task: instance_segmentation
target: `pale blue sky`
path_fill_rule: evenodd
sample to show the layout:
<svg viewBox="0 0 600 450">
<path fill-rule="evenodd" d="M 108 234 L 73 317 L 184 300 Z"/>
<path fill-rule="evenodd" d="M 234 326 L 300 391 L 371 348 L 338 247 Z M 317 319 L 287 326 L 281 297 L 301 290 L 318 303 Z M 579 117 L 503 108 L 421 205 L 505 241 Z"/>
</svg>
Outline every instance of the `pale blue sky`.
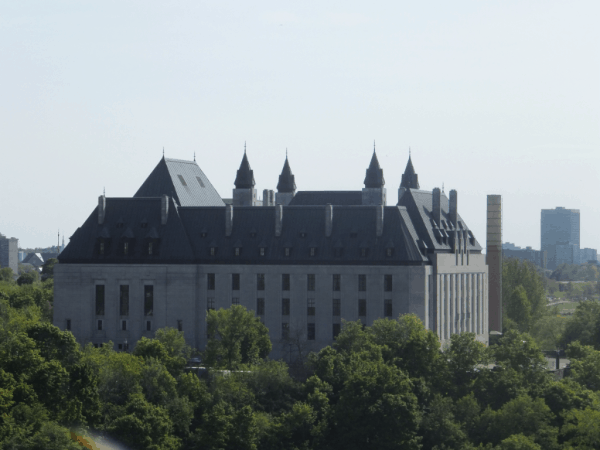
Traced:
<svg viewBox="0 0 600 450">
<path fill-rule="evenodd" d="M 191 159 L 196 151 L 198 163 L 223 197 L 230 197 L 245 141 L 259 192 L 266 188 L 275 189 L 287 146 L 299 190 L 361 189 L 375 138 L 386 181 L 388 204 L 395 204 L 410 145 L 422 188 L 442 187 L 459 190 L 459 211 L 484 247 L 486 194 L 502 194 L 504 205 L 504 241 L 540 248 L 540 209 L 561 206 L 581 209 L 581 246 L 599 248 L 600 88 L 600 1 L 328 1 L 104 1 L 98 2 L 64 1 L 0 1 L 0 233 L 19 238 L 21 247 L 54 245 L 59 227 L 68 237 L 91 214 L 104 187 L 108 196 L 131 196 L 158 162 L 164 145 L 167 157 Z"/>
</svg>

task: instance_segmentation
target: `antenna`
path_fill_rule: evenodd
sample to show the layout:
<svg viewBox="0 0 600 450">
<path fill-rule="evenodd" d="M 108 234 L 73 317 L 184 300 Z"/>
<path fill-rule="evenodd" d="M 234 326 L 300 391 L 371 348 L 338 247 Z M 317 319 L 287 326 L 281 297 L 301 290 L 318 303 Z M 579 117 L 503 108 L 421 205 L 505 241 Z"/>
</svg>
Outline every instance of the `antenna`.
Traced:
<svg viewBox="0 0 600 450">
<path fill-rule="evenodd" d="M 246 154 L 246 140 L 244 143 L 244 154 Z"/>
<path fill-rule="evenodd" d="M 196 158 L 195 151 L 194 152 L 194 162 L 196 162 Z"/>
</svg>

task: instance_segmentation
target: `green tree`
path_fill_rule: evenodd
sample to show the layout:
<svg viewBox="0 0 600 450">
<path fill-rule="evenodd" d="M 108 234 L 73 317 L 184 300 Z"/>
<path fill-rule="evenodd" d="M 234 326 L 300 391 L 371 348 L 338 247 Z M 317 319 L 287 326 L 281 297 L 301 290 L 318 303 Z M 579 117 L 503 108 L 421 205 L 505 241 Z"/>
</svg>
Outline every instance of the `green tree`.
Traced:
<svg viewBox="0 0 600 450">
<path fill-rule="evenodd" d="M 205 352 L 205 361 L 207 365 L 219 368 L 236 369 L 243 364 L 253 364 L 268 356 L 272 347 L 268 334 L 268 330 L 254 314 L 240 305 L 234 305 L 228 309 L 212 310 L 208 311 L 207 320 L 208 335 L 209 337 Z"/>
<path fill-rule="evenodd" d="M 571 375 L 574 380 L 583 386 L 593 391 L 600 391 L 600 352 L 589 346 L 583 346 L 578 342 L 574 342 L 567 347 L 567 355 L 571 360 Z"/>
<path fill-rule="evenodd" d="M 507 306 L 510 302 L 510 297 L 518 286 L 522 286 L 525 291 L 526 297 L 530 306 L 530 325 L 536 322 L 545 312 L 545 308 L 547 303 L 546 298 L 544 277 L 533 263 L 512 258 L 504 260 L 503 267 L 502 282 L 503 304 Z"/>
<path fill-rule="evenodd" d="M 597 330 L 600 318 L 600 302 L 592 301 L 581 301 L 577 306 L 573 315 L 566 324 L 564 332 L 559 342 L 564 349 L 570 342 L 578 341 L 583 345 L 590 345 L 594 346 L 598 344 L 598 339 Z"/>
<path fill-rule="evenodd" d="M 14 282 L 14 274 L 11 268 L 9 267 L 2 267 L 4 268 L 0 268 L 0 282 L 5 282 L 10 284 Z"/>
<path fill-rule="evenodd" d="M 524 332 L 528 332 L 530 328 L 532 320 L 532 311 L 531 304 L 527 296 L 525 289 L 522 285 L 518 285 L 513 290 L 506 298 L 505 306 L 505 310 L 507 317 L 517 324 L 519 331 Z"/>
<path fill-rule="evenodd" d="M 58 264 L 58 259 L 54 258 L 50 258 L 43 264 L 41 274 L 41 280 L 44 281 L 48 279 L 53 279 L 55 265 Z"/>
<path fill-rule="evenodd" d="M 30 285 L 38 281 L 39 277 L 38 273 L 34 271 L 30 271 L 22 274 L 17 278 L 17 283 L 19 286 L 26 285 Z"/>
<path fill-rule="evenodd" d="M 600 428 L 598 425 L 600 422 L 600 411 L 595 408 L 588 407 L 583 410 L 572 410 L 565 414 L 565 424 L 561 430 L 561 435 L 566 444 L 578 449 L 596 449 L 600 448 Z"/>
</svg>

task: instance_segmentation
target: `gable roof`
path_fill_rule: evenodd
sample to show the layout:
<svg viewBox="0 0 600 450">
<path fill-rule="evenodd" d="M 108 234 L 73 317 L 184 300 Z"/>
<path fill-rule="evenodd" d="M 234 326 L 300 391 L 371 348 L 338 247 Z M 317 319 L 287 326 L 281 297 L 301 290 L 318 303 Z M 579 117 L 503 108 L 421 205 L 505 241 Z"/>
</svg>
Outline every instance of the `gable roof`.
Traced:
<svg viewBox="0 0 600 450">
<path fill-rule="evenodd" d="M 329 204 L 343 206 L 349 206 L 353 205 L 357 206 L 362 205 L 362 191 L 298 191 L 291 201 L 290 206 L 302 206 L 324 205 Z"/>
<path fill-rule="evenodd" d="M 224 204 L 220 196 L 195 161 L 188 161 L 173 159 L 168 159 L 163 157 L 136 193 L 133 198 L 158 197 L 165 195 L 174 198 L 179 206 L 223 206 Z"/>
</svg>

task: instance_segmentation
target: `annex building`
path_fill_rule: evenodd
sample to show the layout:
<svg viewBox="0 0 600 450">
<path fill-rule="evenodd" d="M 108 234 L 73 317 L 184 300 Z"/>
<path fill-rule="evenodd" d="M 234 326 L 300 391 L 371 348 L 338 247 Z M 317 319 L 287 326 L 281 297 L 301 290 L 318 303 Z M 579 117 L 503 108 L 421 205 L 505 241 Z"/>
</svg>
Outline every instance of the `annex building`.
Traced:
<svg viewBox="0 0 600 450">
<path fill-rule="evenodd" d="M 434 330 L 443 341 L 462 331 L 475 332 L 481 341 L 488 342 L 488 268 L 480 245 L 458 212 L 458 192 L 450 191 L 449 198 L 438 188 L 422 191 L 410 157 L 401 181 L 395 206 L 387 206 L 384 175 L 374 151 L 361 191 L 298 191 L 287 156 L 275 192 L 264 190 L 262 201 L 257 198 L 254 178 L 246 152 L 236 176 L 232 199 L 224 202 L 196 162 L 163 158 L 132 198 L 99 197 L 96 209 L 74 234 L 59 258 L 60 264 L 55 267 L 54 324 L 72 332 L 79 342 L 99 344 L 112 340 L 118 348 L 132 347 L 141 336 L 152 337 L 156 329 L 168 326 L 182 330 L 188 343 L 202 350 L 206 343 L 206 310 L 240 304 L 255 312 L 269 329 L 275 358 L 284 354 L 288 335 L 300 336 L 315 350 L 332 343 L 340 329 L 342 319 L 370 324 L 376 319 L 410 313 L 418 315 L 428 329 Z"/>
</svg>

